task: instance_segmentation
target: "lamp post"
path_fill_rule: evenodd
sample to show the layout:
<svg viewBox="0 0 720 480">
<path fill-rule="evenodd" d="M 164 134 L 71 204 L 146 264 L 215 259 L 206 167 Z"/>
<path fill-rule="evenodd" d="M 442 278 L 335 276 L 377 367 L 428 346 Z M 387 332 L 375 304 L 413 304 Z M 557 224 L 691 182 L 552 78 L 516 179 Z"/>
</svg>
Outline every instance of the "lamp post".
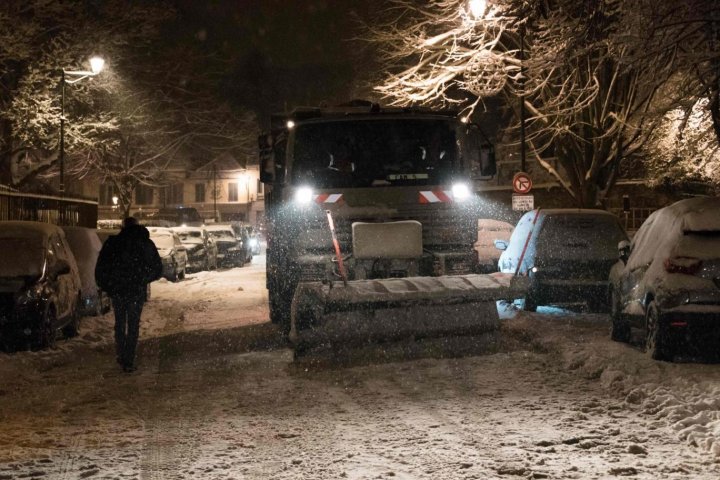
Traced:
<svg viewBox="0 0 720 480">
<path fill-rule="evenodd" d="M 65 118 L 64 114 L 65 108 L 65 84 L 73 84 L 79 82 L 85 78 L 97 75 L 104 68 L 104 60 L 99 57 L 92 57 L 90 60 L 91 71 L 77 71 L 61 69 L 61 105 L 60 128 L 60 145 L 59 156 L 60 178 L 60 185 L 59 189 L 62 194 L 65 190 L 64 171 L 64 128 Z"/>
</svg>

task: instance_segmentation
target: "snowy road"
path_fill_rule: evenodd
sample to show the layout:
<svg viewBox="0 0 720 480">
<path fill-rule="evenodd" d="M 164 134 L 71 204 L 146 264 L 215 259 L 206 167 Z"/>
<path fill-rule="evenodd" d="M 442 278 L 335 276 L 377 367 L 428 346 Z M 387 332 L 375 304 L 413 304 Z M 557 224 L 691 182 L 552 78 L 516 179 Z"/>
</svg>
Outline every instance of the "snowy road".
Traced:
<svg viewBox="0 0 720 480">
<path fill-rule="evenodd" d="M 581 314 L 517 316 L 505 321 L 501 333 L 471 341 L 411 343 L 349 352 L 342 360 L 317 356 L 297 365 L 267 317 L 262 256 L 245 268 L 194 274 L 180 283 L 157 282 L 143 316 L 139 372 L 123 375 L 114 364 L 110 316 L 86 320 L 81 338 L 59 342 L 56 351 L 0 354 L 0 480 L 13 478 L 208 479 L 375 479 L 614 478 L 720 479 L 720 366 L 691 363 L 661 364 L 648 360 L 639 350 L 607 340 L 608 318 Z M 473 355 L 460 358 L 436 358 L 459 350 Z"/>
</svg>

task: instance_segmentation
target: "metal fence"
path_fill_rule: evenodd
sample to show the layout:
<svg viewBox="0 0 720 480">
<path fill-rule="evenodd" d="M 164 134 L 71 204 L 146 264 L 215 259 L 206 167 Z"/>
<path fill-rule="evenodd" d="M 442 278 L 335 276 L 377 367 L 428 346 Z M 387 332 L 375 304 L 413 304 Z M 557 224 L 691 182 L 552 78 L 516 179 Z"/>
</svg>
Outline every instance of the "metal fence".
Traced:
<svg viewBox="0 0 720 480">
<path fill-rule="evenodd" d="M 660 207 L 633 207 L 628 210 L 630 211 L 625 211 L 621 208 L 610 208 L 609 211 L 614 214 L 617 215 L 626 231 L 631 231 L 633 232 L 639 229 L 642 224 L 650 215 L 652 213 Z"/>
<path fill-rule="evenodd" d="M 96 229 L 98 205 L 97 201 L 79 198 L 63 197 L 15 192 L 2 189 L 0 193 L 0 220 L 4 221 L 9 220 L 38 221 L 64 226 L 81 226 Z"/>
</svg>

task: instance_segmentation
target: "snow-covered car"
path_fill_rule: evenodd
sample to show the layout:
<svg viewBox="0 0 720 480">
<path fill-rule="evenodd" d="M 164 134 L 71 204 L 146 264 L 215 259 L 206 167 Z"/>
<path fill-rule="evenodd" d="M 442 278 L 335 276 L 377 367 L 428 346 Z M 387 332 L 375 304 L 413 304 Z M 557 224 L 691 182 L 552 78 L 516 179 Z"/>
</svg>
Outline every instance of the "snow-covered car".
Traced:
<svg viewBox="0 0 720 480">
<path fill-rule="evenodd" d="M 179 236 L 181 241 L 186 248 L 188 259 L 188 267 L 197 270 L 208 270 L 212 268 L 217 268 L 218 261 L 217 254 L 217 246 L 213 238 L 207 232 L 204 228 L 198 227 L 175 227 L 171 229 Z"/>
<path fill-rule="evenodd" d="M 71 250 L 78 266 L 82 289 L 80 305 L 80 315 L 100 315 L 110 310 L 111 304 L 109 296 L 97 287 L 95 280 L 95 268 L 98 256 L 102 247 L 102 243 L 95 229 L 74 226 L 70 227 L 62 227 Z"/>
<path fill-rule="evenodd" d="M 635 235 L 631 243 L 618 244 L 620 259 L 610 272 L 612 317 L 612 338 L 617 341 L 629 342 L 632 327 L 639 327 L 644 333 L 646 351 L 654 359 L 671 361 L 681 342 L 697 340 L 715 342 L 714 350 L 718 349 L 718 335 L 720 331 L 720 198 L 694 198 L 677 202 L 650 215 Z"/>
<path fill-rule="evenodd" d="M 477 240 L 474 245 L 474 249 L 478 254 L 478 271 L 481 273 L 488 273 L 497 271 L 500 252 L 494 245 L 495 240 L 503 240 L 508 242 L 515 227 L 507 222 L 491 219 L 478 219 L 478 235 Z"/>
<path fill-rule="evenodd" d="M 186 248 L 182 243 L 177 233 L 168 228 L 158 227 L 149 227 L 150 237 L 158 250 L 163 266 L 163 277 L 174 282 L 184 278 L 188 263 L 188 258 Z"/>
<path fill-rule="evenodd" d="M 82 287 L 77 264 L 61 227 L 40 222 L 20 221 L 2 221 L 0 225 L 0 251 L 4 252 L 0 267 L 0 336 L 4 343 L 18 342 L 27 343 L 39 348 L 50 347 L 55 341 L 57 330 L 61 329 L 66 338 L 77 335 L 80 321 L 79 308 Z"/>
<path fill-rule="evenodd" d="M 574 303 L 586 303 L 590 311 L 608 311 L 608 276 L 612 267 L 617 261 L 617 244 L 628 239 L 616 216 L 603 210 L 587 209 L 539 209 L 528 212 L 521 217 L 508 242 L 501 240 L 495 242 L 496 247 L 503 251 L 498 262 L 499 271 L 506 273 L 516 273 L 528 276 L 529 282 L 524 308 L 534 312 L 539 305 Z"/>
<path fill-rule="evenodd" d="M 217 224 L 205 226 L 208 233 L 216 243 L 218 251 L 218 263 L 224 266 L 244 266 L 246 259 L 246 254 L 242 248 L 242 244 L 238 239 L 231 225 Z"/>
</svg>

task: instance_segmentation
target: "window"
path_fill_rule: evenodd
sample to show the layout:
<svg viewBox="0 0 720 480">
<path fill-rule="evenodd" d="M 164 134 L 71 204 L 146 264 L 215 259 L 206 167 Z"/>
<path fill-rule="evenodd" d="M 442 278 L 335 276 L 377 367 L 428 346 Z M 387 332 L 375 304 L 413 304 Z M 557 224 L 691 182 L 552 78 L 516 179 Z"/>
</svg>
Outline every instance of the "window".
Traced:
<svg viewBox="0 0 720 480">
<path fill-rule="evenodd" d="M 195 202 L 198 203 L 204 203 L 205 201 L 206 194 L 205 193 L 205 184 L 203 183 L 196 183 L 195 186 Z"/>
<path fill-rule="evenodd" d="M 175 183 L 177 184 L 172 184 L 164 188 L 164 205 L 170 204 L 171 205 L 175 204 L 177 205 L 182 204 L 184 200 L 183 189 L 183 183 Z"/>
<path fill-rule="evenodd" d="M 238 184 L 236 183 L 228 183 L 228 201 L 231 202 L 238 202 Z"/>
<path fill-rule="evenodd" d="M 141 205 L 148 205 L 153 203 L 153 198 L 154 188 L 142 185 L 138 185 L 135 190 L 136 204 Z"/>
<path fill-rule="evenodd" d="M 115 194 L 113 185 L 109 184 L 101 184 L 99 191 L 99 203 L 102 205 L 113 205 L 112 198 Z"/>
</svg>

